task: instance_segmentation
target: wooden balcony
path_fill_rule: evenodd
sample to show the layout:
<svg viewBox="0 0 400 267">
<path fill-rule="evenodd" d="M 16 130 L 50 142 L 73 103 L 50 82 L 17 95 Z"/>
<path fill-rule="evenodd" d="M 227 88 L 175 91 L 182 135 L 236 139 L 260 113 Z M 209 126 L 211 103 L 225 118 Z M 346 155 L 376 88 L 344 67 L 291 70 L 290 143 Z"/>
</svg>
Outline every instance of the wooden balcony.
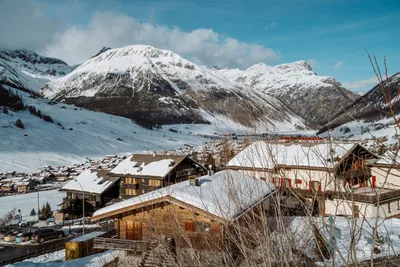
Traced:
<svg viewBox="0 0 400 267">
<path fill-rule="evenodd" d="M 156 247 L 158 243 L 156 242 L 137 240 L 131 240 L 119 239 L 107 238 L 97 237 L 99 238 L 94 238 L 93 242 L 93 246 L 95 249 L 114 250 L 121 250 L 141 253 L 150 251 L 152 249 Z"/>
<path fill-rule="evenodd" d="M 376 204 L 378 203 L 383 204 L 389 200 L 393 200 L 400 199 L 400 190 L 394 190 L 387 192 L 379 192 L 379 188 L 375 189 L 378 191 L 374 194 L 368 194 L 347 192 L 335 191 L 314 191 L 303 189 L 295 189 L 285 188 L 284 190 L 290 193 L 294 194 L 304 198 L 317 199 L 342 199 L 346 200 L 372 204 Z"/>
<path fill-rule="evenodd" d="M 371 177 L 371 169 L 369 168 L 363 168 L 361 169 L 353 170 L 349 170 L 343 173 L 338 175 L 338 178 L 341 179 L 346 179 L 363 178 L 367 178 Z"/>
</svg>

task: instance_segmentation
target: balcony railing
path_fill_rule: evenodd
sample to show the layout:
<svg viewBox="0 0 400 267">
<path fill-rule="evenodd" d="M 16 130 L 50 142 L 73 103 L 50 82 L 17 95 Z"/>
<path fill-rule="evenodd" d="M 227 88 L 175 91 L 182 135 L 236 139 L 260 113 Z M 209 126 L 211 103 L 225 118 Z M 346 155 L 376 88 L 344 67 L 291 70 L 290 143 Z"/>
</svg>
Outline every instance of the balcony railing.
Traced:
<svg viewBox="0 0 400 267">
<path fill-rule="evenodd" d="M 302 197 L 307 198 L 324 198 L 322 199 L 333 198 L 347 200 L 353 200 L 357 202 L 360 202 L 373 204 L 377 204 L 379 199 L 379 203 L 383 203 L 389 200 L 394 199 L 400 199 L 400 190 L 394 190 L 389 192 L 385 192 L 379 193 L 379 188 L 375 195 L 359 193 L 346 192 L 336 191 L 314 191 L 303 189 L 298 189 L 296 188 L 292 189 L 286 188 L 283 190 L 289 191 Z"/>
<path fill-rule="evenodd" d="M 156 247 L 158 243 L 156 242 L 149 241 L 135 240 L 115 239 L 111 238 L 105 238 L 97 237 L 99 238 L 94 238 L 93 242 L 93 246 L 95 249 L 114 250 L 121 250 L 135 252 L 145 252 L 149 251 L 155 247 Z"/>
<path fill-rule="evenodd" d="M 341 179 L 346 179 L 361 178 L 365 178 L 365 177 L 369 178 L 371 175 L 371 169 L 369 168 L 363 168 L 361 169 L 353 170 L 349 170 L 341 174 L 339 174 L 338 178 Z"/>
</svg>

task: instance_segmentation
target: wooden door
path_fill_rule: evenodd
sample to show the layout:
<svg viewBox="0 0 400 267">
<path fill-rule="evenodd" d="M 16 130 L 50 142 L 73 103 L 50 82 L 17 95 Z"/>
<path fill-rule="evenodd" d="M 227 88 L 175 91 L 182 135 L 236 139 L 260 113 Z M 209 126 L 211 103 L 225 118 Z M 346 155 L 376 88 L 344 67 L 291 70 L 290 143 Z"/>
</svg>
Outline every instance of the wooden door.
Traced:
<svg viewBox="0 0 400 267">
<path fill-rule="evenodd" d="M 139 222 L 134 222 L 134 240 L 142 240 L 142 224 Z"/>
<path fill-rule="evenodd" d="M 134 240 L 134 222 L 132 221 L 126 221 L 126 239 L 130 240 Z"/>
</svg>

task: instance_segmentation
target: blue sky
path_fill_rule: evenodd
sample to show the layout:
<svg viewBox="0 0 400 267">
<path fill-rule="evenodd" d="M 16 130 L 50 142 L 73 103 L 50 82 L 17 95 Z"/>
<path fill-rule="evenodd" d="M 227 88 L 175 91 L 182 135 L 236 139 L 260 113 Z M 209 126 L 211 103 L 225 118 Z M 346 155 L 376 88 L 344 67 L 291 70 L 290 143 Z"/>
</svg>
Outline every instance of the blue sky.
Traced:
<svg viewBox="0 0 400 267">
<path fill-rule="evenodd" d="M 375 82 L 365 49 L 382 61 L 385 55 L 390 75 L 400 71 L 400 0 L 310 0 L 246 1 L 233 0 L 227 1 L 182 1 L 178 0 L 114 1 L 60 1 L 40 0 L 31 3 L 36 15 L 29 24 L 34 25 L 37 19 L 41 19 L 42 36 L 38 41 L 32 36 L 34 48 L 50 55 L 60 57 L 71 64 L 76 64 L 95 53 L 103 46 L 117 47 L 142 42 L 174 51 L 189 59 L 201 63 L 244 68 L 261 61 L 271 65 L 299 60 L 307 60 L 318 74 L 332 76 L 350 88 L 357 91 L 367 91 Z M 14 44 L 11 40 L 5 46 L 31 46 L 26 35 Z M 8 14 L 17 15 L 16 4 L 6 0 L 3 11 L 10 5 Z M 46 39 L 45 35 L 48 30 L 50 36 Z M 46 44 L 41 44 L 40 40 L 46 40 Z"/>
</svg>

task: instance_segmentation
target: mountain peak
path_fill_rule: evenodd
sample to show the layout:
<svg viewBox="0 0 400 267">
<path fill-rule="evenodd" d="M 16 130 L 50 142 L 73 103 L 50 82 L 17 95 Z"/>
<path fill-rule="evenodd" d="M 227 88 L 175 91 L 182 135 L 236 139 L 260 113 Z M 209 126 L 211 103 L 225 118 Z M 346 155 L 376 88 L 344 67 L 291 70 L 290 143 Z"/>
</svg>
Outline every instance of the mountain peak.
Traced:
<svg viewBox="0 0 400 267">
<path fill-rule="evenodd" d="M 92 58 L 96 57 L 105 52 L 111 49 L 110 47 L 103 47 L 98 53 L 91 57 Z"/>
<path fill-rule="evenodd" d="M 0 50 L 0 59 L 5 59 L 3 60 L 9 61 L 13 59 L 19 59 L 25 62 L 27 62 L 33 64 L 59 64 L 67 66 L 67 64 L 63 61 L 59 59 L 48 57 L 42 56 L 32 51 L 24 49 L 20 49 L 12 50 L 4 49 L 6 50 Z"/>
<path fill-rule="evenodd" d="M 304 70 L 309 71 L 313 71 L 312 67 L 307 62 L 303 60 L 299 60 L 291 63 L 288 63 L 277 65 L 273 68 L 276 68 L 282 70 L 287 70 L 300 71 Z"/>
</svg>

